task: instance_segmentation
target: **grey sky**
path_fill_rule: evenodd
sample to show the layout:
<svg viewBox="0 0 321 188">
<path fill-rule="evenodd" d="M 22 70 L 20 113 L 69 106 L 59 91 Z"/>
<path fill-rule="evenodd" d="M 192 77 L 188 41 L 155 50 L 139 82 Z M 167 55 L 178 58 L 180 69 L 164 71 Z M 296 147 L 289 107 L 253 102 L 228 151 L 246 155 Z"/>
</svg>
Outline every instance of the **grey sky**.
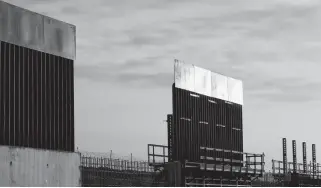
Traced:
<svg viewBox="0 0 321 188">
<path fill-rule="evenodd" d="M 5 0 L 10 3 L 77 25 L 77 59 L 75 65 L 75 85 L 76 145 L 82 150 L 104 152 L 111 150 L 123 155 L 133 152 L 136 158 L 146 159 L 146 148 L 147 143 L 166 144 L 167 140 L 165 119 L 167 114 L 171 112 L 171 85 L 173 81 L 173 61 L 174 57 L 191 64 L 243 80 L 244 86 L 244 138 L 245 150 L 249 152 L 265 152 L 268 161 L 272 158 L 281 158 L 281 137 L 297 139 L 300 153 L 302 141 L 308 141 L 308 156 L 311 160 L 311 144 L 316 142 L 319 159 L 321 155 L 320 143 L 321 109 L 321 63 L 321 2 L 317 0 L 266 0 L 262 1 L 252 0 L 178 1 L 162 0 L 119 0 L 115 1 L 107 0 Z"/>
</svg>

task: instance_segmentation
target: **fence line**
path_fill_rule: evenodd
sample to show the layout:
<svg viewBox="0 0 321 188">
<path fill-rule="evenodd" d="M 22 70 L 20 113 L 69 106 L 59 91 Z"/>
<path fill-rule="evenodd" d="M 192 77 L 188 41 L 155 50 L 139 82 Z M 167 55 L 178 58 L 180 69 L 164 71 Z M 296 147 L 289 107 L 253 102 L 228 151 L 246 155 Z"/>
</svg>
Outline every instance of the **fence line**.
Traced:
<svg viewBox="0 0 321 188">
<path fill-rule="evenodd" d="M 136 186 L 163 186 L 163 182 L 161 179 L 162 176 L 160 172 L 155 172 L 154 168 L 149 166 L 148 162 L 144 161 L 126 160 L 128 159 L 115 158 L 111 155 L 104 155 L 100 153 L 96 153 L 80 152 L 81 156 L 81 166 L 82 186 Z"/>
</svg>

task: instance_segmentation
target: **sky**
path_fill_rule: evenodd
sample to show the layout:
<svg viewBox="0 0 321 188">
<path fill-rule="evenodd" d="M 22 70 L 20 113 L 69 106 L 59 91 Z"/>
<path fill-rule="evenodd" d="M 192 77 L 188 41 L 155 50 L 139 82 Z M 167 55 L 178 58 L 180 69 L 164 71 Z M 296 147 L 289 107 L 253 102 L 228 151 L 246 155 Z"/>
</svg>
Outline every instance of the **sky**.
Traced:
<svg viewBox="0 0 321 188">
<path fill-rule="evenodd" d="M 292 152 L 290 143 L 293 138 L 297 140 L 299 161 L 301 162 L 301 141 L 307 141 L 308 160 L 311 160 L 311 144 L 317 144 L 317 156 L 321 156 L 320 142 L 321 110 L 321 64 L 317 62 L 321 61 L 321 0 L 211 0 L 183 0 L 174 1 L 166 0 L 114 0 L 4 0 L 15 5 L 76 25 L 77 45 L 77 55 L 75 63 L 75 125 L 76 147 L 83 151 L 98 152 L 107 152 L 111 150 L 121 156 L 128 156 L 131 152 L 136 159 L 147 159 L 147 144 L 167 144 L 166 115 L 172 112 L 171 99 L 171 86 L 174 78 L 173 69 L 174 58 L 216 72 L 242 80 L 244 87 L 243 125 L 244 129 L 244 148 L 245 152 L 265 153 L 267 162 L 273 159 L 282 159 L 281 137 L 288 138 L 288 156 Z"/>
</svg>

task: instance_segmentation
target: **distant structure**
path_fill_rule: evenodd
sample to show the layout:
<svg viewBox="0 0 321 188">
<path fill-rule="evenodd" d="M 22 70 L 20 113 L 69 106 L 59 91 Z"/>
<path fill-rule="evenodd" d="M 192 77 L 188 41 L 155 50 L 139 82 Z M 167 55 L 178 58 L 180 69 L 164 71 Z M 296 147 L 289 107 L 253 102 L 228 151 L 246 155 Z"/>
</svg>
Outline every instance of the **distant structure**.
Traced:
<svg viewBox="0 0 321 188">
<path fill-rule="evenodd" d="M 0 0 L 0 101 L 0 145 L 14 146 L 66 151 L 74 151 L 74 63 L 76 51 L 75 38 L 75 26 L 26 10 L 4 2 Z"/>
<path fill-rule="evenodd" d="M 296 140 L 292 140 L 292 161 L 288 160 L 287 149 L 287 138 L 282 138 L 283 160 L 272 160 L 272 174 L 275 180 L 279 182 L 285 186 L 295 186 L 299 187 L 304 186 L 321 186 L 321 164 L 317 163 L 316 154 L 316 145 L 312 143 L 312 151 L 311 156 L 312 160 L 308 164 L 307 153 L 307 143 L 302 141 L 302 163 L 298 162 L 297 153 L 297 147 Z"/>
<path fill-rule="evenodd" d="M 243 94 L 243 88 L 242 81 L 218 74 L 205 69 L 200 68 L 193 65 L 186 64 L 176 60 L 174 70 L 175 78 L 173 88 L 173 123 L 174 125 L 170 131 L 172 135 L 180 135 L 171 141 L 170 150 L 169 154 L 172 154 L 172 160 L 176 161 L 178 160 L 182 162 L 186 160 L 193 161 L 199 160 L 199 154 L 201 151 L 201 147 L 216 148 L 235 152 L 233 159 L 240 162 L 241 155 L 236 153 L 243 153 L 243 133 L 242 116 Z M 226 152 L 218 151 L 218 155 L 228 157 Z"/>
<path fill-rule="evenodd" d="M 164 146 L 151 144 L 148 145 L 148 150 L 149 164 L 157 169 L 165 168 L 170 173 L 168 181 L 171 186 L 219 186 L 226 185 L 230 186 L 247 185 L 251 185 L 251 181 L 263 176 L 264 170 L 264 154 L 257 154 L 245 153 L 243 150 L 243 122 L 242 117 L 243 95 L 243 86 L 242 81 L 216 73 L 210 71 L 193 65 L 186 64 L 175 59 L 174 66 L 174 83 L 172 87 L 172 97 L 173 112 L 167 116 L 168 132 L 168 145 Z M 158 148 L 162 148 L 163 153 L 154 152 L 161 150 Z M 175 181 L 170 178 L 176 177 Z"/>
</svg>

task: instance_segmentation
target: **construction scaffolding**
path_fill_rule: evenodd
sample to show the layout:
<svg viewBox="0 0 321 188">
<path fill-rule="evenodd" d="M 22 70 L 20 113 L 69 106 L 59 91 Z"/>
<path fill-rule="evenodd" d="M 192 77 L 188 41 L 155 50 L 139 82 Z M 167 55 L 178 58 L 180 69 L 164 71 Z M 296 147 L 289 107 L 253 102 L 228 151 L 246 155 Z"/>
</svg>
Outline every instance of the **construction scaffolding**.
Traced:
<svg viewBox="0 0 321 188">
<path fill-rule="evenodd" d="M 297 163 L 296 141 L 292 139 L 292 162 L 289 162 L 287 158 L 287 143 L 286 138 L 282 138 L 283 156 L 283 160 L 272 160 L 272 173 L 276 181 L 285 186 L 320 186 L 321 184 L 320 177 L 321 179 L 321 166 L 316 160 L 316 148 L 315 144 L 312 144 L 312 160 L 308 165 L 307 160 L 306 142 L 302 142 L 302 154 L 303 158 L 302 163 Z"/>
<path fill-rule="evenodd" d="M 100 186 L 108 187 L 112 186 L 113 187 L 132 187 L 130 186 L 139 187 L 145 187 L 151 186 L 155 187 L 160 186 L 164 186 L 164 181 L 160 178 L 164 176 L 159 171 L 155 171 L 154 168 L 149 166 L 148 162 L 144 161 L 140 161 L 128 160 L 120 158 L 115 158 L 107 155 L 105 156 L 100 154 L 90 153 L 81 153 L 81 176 L 82 186 L 87 187 L 102 187 Z"/>
<path fill-rule="evenodd" d="M 272 172 L 265 172 L 264 168 L 265 164 L 264 160 L 265 154 L 256 154 L 204 147 L 199 148 L 201 152 L 198 160 L 192 161 L 185 160 L 183 164 L 179 161 L 171 161 L 170 158 L 168 146 L 148 144 L 148 161 L 143 161 L 135 160 L 131 157 L 118 157 L 108 154 L 102 154 L 81 152 L 81 180 L 82 186 L 104 186 L 108 187 L 113 186 L 132 186 L 141 187 L 150 186 L 154 187 L 165 186 L 177 187 L 182 186 L 188 187 L 209 186 L 213 187 L 230 186 L 240 187 L 244 186 L 259 187 L 274 187 L 303 186 L 307 187 L 312 186 L 321 186 L 321 165 L 316 162 L 315 145 L 312 148 L 312 161 L 308 163 L 306 155 L 306 142 L 302 143 L 303 151 L 302 163 L 299 163 L 296 157 L 296 142 L 292 140 L 293 154 L 293 160 L 288 162 L 286 139 L 284 138 L 282 142 L 283 154 L 283 160 L 272 160 Z M 238 155 L 239 159 L 235 159 L 234 155 Z"/>
<path fill-rule="evenodd" d="M 176 178 L 170 177 L 164 177 L 164 179 L 176 179 L 175 185 L 184 186 L 246 186 L 250 186 L 252 181 L 262 177 L 264 173 L 264 154 L 255 154 L 239 152 L 214 148 L 201 147 L 200 150 L 202 152 L 197 161 L 190 161 L 186 160 L 183 164 L 177 165 L 175 171 L 178 171 L 181 176 Z M 156 148 L 167 149 L 167 146 L 148 144 L 148 162 L 150 166 L 154 167 L 154 169 L 166 169 L 166 165 L 177 163 L 181 163 L 178 161 L 172 161 L 168 162 L 168 156 L 161 153 L 155 153 L 155 150 L 160 150 Z M 238 155 L 238 161 L 233 155 Z M 171 174 L 177 174 L 176 172 Z"/>
</svg>

